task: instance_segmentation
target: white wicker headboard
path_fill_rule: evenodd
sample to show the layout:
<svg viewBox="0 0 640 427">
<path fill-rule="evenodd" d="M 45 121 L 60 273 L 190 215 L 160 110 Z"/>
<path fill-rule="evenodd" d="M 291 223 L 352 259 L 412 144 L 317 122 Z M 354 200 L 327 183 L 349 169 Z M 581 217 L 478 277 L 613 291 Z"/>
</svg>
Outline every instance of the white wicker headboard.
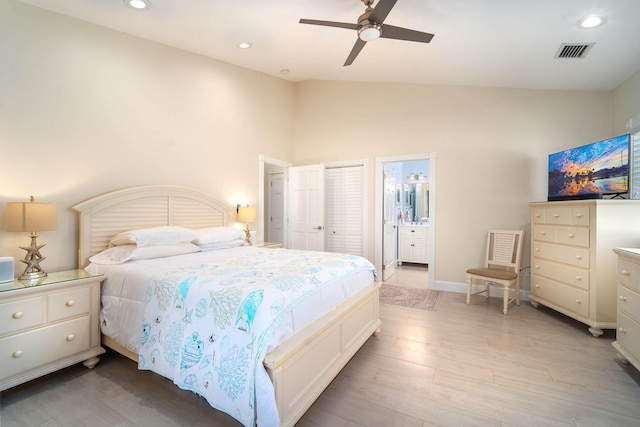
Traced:
<svg viewBox="0 0 640 427">
<path fill-rule="evenodd" d="M 196 190 L 175 186 L 153 185 L 124 189 L 104 194 L 76 205 L 71 208 L 79 214 L 79 232 L 78 265 L 80 269 L 89 264 L 88 258 L 106 248 L 111 237 L 128 230 L 167 225 L 173 225 L 196 229 L 206 227 L 227 225 L 230 207 Z"/>
</svg>

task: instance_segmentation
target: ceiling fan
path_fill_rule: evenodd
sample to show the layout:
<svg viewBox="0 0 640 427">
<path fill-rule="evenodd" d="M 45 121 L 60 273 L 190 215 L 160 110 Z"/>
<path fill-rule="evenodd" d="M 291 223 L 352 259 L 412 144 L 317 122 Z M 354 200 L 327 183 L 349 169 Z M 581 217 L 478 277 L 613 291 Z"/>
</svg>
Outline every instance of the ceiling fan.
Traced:
<svg viewBox="0 0 640 427">
<path fill-rule="evenodd" d="M 397 0 L 379 0 L 378 4 L 372 9 L 373 0 L 360 0 L 365 4 L 366 8 L 365 12 L 358 18 L 357 24 L 328 21 L 305 19 L 300 19 L 299 23 L 334 27 L 357 30 L 358 34 L 358 38 L 343 66 L 351 65 L 367 42 L 380 38 L 384 38 L 401 40 L 425 43 L 429 43 L 435 34 L 426 33 L 399 27 L 392 26 L 383 23 L 386 18 L 395 4 Z"/>
</svg>

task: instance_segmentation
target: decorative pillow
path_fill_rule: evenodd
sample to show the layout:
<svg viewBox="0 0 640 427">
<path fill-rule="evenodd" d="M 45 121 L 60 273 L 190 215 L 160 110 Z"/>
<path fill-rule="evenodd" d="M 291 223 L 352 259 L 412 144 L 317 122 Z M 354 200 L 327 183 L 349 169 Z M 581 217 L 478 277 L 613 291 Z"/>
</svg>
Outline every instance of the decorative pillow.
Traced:
<svg viewBox="0 0 640 427">
<path fill-rule="evenodd" d="M 218 227 L 210 227 L 197 230 L 197 238 L 192 242 L 198 245 L 204 245 L 221 242 L 226 242 L 237 239 L 245 239 L 245 234 L 243 230 L 231 227 L 220 226 Z"/>
<path fill-rule="evenodd" d="M 129 245 L 135 245 L 139 247 L 158 245 L 170 245 L 178 243 L 191 242 L 199 235 L 195 231 L 187 228 L 175 226 L 163 226 L 132 230 L 118 234 L 110 240 L 110 246 Z"/>
<path fill-rule="evenodd" d="M 191 243 L 177 243 L 179 244 L 149 246 L 139 247 L 135 245 L 122 245 L 116 246 L 106 249 L 88 259 L 95 264 L 120 264 L 129 261 L 167 257 L 197 252 L 201 251 L 199 247 Z"/>
<path fill-rule="evenodd" d="M 199 247 L 201 252 L 209 251 L 225 249 L 235 247 L 242 246 L 246 244 L 245 239 L 235 239 L 230 241 L 222 242 L 218 242 L 201 245 Z"/>
</svg>

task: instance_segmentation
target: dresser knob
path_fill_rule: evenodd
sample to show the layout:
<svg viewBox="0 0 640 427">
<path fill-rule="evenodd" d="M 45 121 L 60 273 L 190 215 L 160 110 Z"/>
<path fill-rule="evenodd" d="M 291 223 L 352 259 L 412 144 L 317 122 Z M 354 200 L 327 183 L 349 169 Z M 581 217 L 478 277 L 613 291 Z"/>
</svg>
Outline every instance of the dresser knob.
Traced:
<svg viewBox="0 0 640 427">
<path fill-rule="evenodd" d="M 540 266 L 539 265 L 535 265 L 535 269 L 540 269 Z"/>
<path fill-rule="evenodd" d="M 619 296 L 619 300 L 625 302 L 627 301 L 627 297 L 625 296 L 621 296 L 623 295 Z"/>
<path fill-rule="evenodd" d="M 540 250 L 540 249 L 536 247 L 535 250 L 537 252 L 541 251 Z"/>
<path fill-rule="evenodd" d="M 553 216 L 554 218 L 558 218 L 560 215 L 556 213 L 554 213 Z"/>
<path fill-rule="evenodd" d="M 622 333 L 626 333 L 626 329 L 622 327 L 619 327 L 618 330 L 618 332 Z"/>
<path fill-rule="evenodd" d="M 583 259 L 582 258 L 582 256 L 578 255 L 576 255 L 575 258 L 579 260 Z"/>
<path fill-rule="evenodd" d="M 621 273 L 624 276 L 630 276 L 630 272 L 626 270 L 622 270 Z"/>
<path fill-rule="evenodd" d="M 582 218 L 583 215 L 579 213 L 578 212 L 575 216 L 578 218 Z"/>
<path fill-rule="evenodd" d="M 66 337 L 66 341 L 70 341 L 69 342 L 74 340 L 75 339 L 75 335 L 73 334 L 71 334 Z"/>
<path fill-rule="evenodd" d="M 18 311 L 14 313 L 13 312 L 12 318 L 16 319 L 20 319 L 23 315 L 23 313 L 24 312 Z"/>
<path fill-rule="evenodd" d="M 572 233 L 568 233 L 568 237 L 571 238 L 575 237 L 574 236 L 574 234 Z"/>
<path fill-rule="evenodd" d="M 541 231 L 540 234 L 544 236 L 547 234 L 546 231 Z"/>
<path fill-rule="evenodd" d="M 23 351 L 19 350 L 15 351 L 12 355 L 13 358 L 19 358 L 23 355 Z"/>
<path fill-rule="evenodd" d="M 536 288 L 540 288 L 540 285 L 536 284 L 535 287 Z"/>
<path fill-rule="evenodd" d="M 577 276 L 574 278 L 578 281 L 581 281 L 581 276 Z"/>
<path fill-rule="evenodd" d="M 581 304 L 581 300 L 580 299 L 576 299 L 575 301 L 577 304 Z"/>
<path fill-rule="evenodd" d="M 69 307 L 73 306 L 75 303 L 75 301 L 74 300 L 70 300 L 66 302 L 66 306 Z"/>
</svg>

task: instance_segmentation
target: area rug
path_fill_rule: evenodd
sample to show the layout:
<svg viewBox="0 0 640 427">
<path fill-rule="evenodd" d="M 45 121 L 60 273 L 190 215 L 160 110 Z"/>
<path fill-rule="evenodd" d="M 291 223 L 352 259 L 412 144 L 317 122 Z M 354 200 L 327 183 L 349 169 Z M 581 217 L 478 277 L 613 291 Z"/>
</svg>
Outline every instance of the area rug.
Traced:
<svg viewBox="0 0 640 427">
<path fill-rule="evenodd" d="M 443 292 L 435 290 L 423 289 L 383 284 L 380 289 L 380 295 L 379 299 L 381 303 L 396 305 L 432 311 L 437 311 L 440 300 Z"/>
</svg>

